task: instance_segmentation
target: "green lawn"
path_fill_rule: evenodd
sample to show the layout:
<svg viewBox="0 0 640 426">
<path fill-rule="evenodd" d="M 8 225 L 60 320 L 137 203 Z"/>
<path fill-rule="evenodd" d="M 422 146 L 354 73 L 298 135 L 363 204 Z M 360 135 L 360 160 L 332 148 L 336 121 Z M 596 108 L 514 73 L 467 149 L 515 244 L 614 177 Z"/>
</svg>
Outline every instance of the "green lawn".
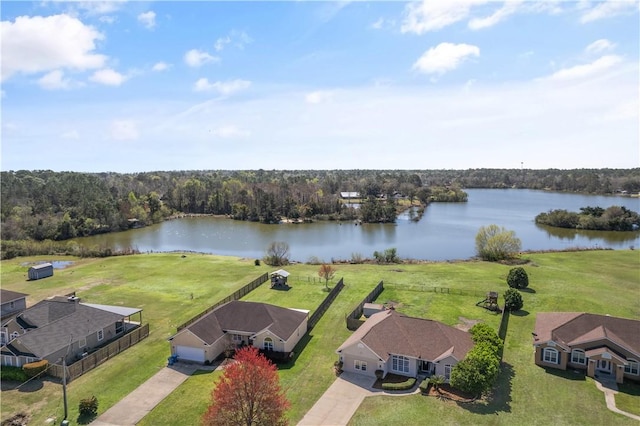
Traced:
<svg viewBox="0 0 640 426">
<path fill-rule="evenodd" d="M 505 369 L 496 388 L 496 397 L 489 402 L 460 406 L 421 396 L 394 398 L 377 397 L 367 398 L 352 420 L 352 424 L 420 424 L 429 418 L 438 419 L 439 424 L 511 423 L 516 424 L 572 424 L 626 424 L 628 419 L 606 411 L 603 394 L 596 389 L 592 381 L 578 375 L 554 374 L 534 365 L 531 338 L 536 312 L 562 310 L 604 313 L 632 318 L 640 318 L 640 260 L 636 251 L 600 251 L 526 255 L 532 261 L 526 265 L 532 291 L 524 293 L 524 312 L 511 317 L 505 351 Z M 29 304 L 48 296 L 76 290 L 85 301 L 143 307 L 143 319 L 151 324 L 151 337 L 68 385 L 70 418 L 75 421 L 79 399 L 96 394 L 103 412 L 166 364 L 169 348 L 166 338 L 175 332 L 176 326 L 271 268 L 254 266 L 253 261 L 227 257 L 190 254 L 183 258 L 178 254 L 152 254 L 103 259 L 83 260 L 45 280 L 25 282 L 27 266 L 20 264 L 35 259 L 20 259 L 2 262 L 2 287 L 31 294 Z M 345 288 L 317 325 L 297 347 L 295 362 L 280 366 L 280 378 L 293 407 L 288 414 L 292 424 L 298 422 L 335 379 L 332 366 L 337 357 L 334 351 L 349 335 L 344 318 L 381 279 L 388 285 L 377 301 L 395 301 L 400 312 L 435 319 L 453 325 L 463 318 L 485 321 L 497 328 L 500 317 L 475 305 L 488 290 L 505 291 L 508 266 L 484 262 L 437 263 L 392 265 L 336 265 L 336 280 L 344 278 Z M 143 424 L 176 424 L 176 419 L 189 419 L 188 423 L 197 422 L 207 406 L 215 375 L 201 374 L 188 380 L 144 419 Z M 249 294 L 245 299 L 313 310 L 326 295 L 323 282 L 317 279 L 318 265 L 289 265 L 291 291 L 270 290 L 267 283 Z M 62 407 L 60 386 L 46 381 L 41 389 L 32 392 L 2 391 L 2 420 L 21 410 L 31 411 L 36 425 L 49 417 L 61 419 Z M 639 392 L 628 391 L 621 400 L 628 405 L 640 405 Z M 451 288 L 465 294 L 446 294 L 429 291 L 433 286 Z"/>
</svg>

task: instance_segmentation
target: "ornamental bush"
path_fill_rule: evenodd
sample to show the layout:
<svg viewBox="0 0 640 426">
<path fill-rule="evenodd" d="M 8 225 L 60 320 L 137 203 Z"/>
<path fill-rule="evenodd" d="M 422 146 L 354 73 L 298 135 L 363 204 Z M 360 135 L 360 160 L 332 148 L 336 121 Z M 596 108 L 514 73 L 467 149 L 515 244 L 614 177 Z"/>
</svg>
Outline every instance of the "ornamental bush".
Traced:
<svg viewBox="0 0 640 426">
<path fill-rule="evenodd" d="M 40 375 L 46 371 L 48 367 L 48 360 L 43 360 L 34 362 L 25 364 L 22 367 L 22 368 L 26 375 L 30 378 L 36 377 Z"/>
<path fill-rule="evenodd" d="M 505 291 L 504 295 L 505 303 L 505 309 L 512 312 L 522 309 L 523 305 L 523 300 L 521 295 L 519 291 L 513 288 L 509 288 L 509 289 Z"/>
<path fill-rule="evenodd" d="M 510 270 L 507 279 L 507 284 L 512 288 L 518 289 L 522 289 L 528 287 L 529 283 L 528 276 L 526 270 L 522 267 L 515 267 Z"/>
<path fill-rule="evenodd" d="M 89 398 L 81 399 L 79 403 L 79 410 L 80 416 L 90 418 L 96 416 L 98 411 L 98 400 L 94 395 Z"/>
<path fill-rule="evenodd" d="M 5 381 L 13 381 L 24 382 L 28 380 L 29 378 L 22 368 L 18 367 L 7 366 L 3 366 L 0 370 L 0 380 Z"/>
<path fill-rule="evenodd" d="M 409 378 L 409 379 L 403 382 L 399 383 L 383 383 L 381 387 L 385 390 L 405 390 L 410 389 L 414 386 L 416 382 L 416 378 Z"/>
</svg>

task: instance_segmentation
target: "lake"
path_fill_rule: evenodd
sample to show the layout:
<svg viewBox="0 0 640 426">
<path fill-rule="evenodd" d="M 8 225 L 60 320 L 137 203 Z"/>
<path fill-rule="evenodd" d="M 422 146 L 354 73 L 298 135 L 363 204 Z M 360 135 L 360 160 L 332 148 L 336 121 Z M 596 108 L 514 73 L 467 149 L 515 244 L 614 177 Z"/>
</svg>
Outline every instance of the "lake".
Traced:
<svg viewBox="0 0 640 426">
<path fill-rule="evenodd" d="M 116 250 L 131 247 L 143 252 L 191 251 L 251 258 L 262 258 L 268 245 L 276 240 L 289 243 L 291 260 L 305 262 L 314 257 L 322 261 L 349 260 L 355 252 L 366 258 L 373 258 L 373 252 L 395 247 L 400 258 L 441 261 L 475 257 L 475 237 L 480 227 L 495 224 L 514 231 L 521 240 L 523 250 L 553 250 L 573 248 L 610 248 L 617 249 L 640 248 L 640 232 L 579 231 L 538 226 L 533 221 L 537 214 L 555 209 L 564 209 L 577 212 L 581 207 L 598 206 L 605 208 L 615 205 L 624 206 L 636 212 L 640 211 L 640 198 L 570 194 L 518 189 L 468 189 L 469 199 L 467 203 L 433 203 L 428 206 L 422 219 L 417 222 L 411 221 L 407 213 L 400 216 L 395 224 L 368 224 L 356 225 L 352 222 L 319 222 L 308 224 L 291 224 L 267 225 L 215 217 L 182 218 L 139 229 L 75 239 L 77 243 L 90 246 L 109 246 Z"/>
</svg>

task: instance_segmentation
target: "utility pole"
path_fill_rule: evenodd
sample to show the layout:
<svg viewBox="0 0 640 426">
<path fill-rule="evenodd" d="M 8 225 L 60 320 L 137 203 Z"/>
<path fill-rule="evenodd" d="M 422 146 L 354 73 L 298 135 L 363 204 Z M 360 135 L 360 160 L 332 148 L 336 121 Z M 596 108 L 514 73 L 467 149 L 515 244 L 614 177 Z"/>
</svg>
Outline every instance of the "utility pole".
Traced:
<svg viewBox="0 0 640 426">
<path fill-rule="evenodd" d="M 67 420 L 68 414 L 67 396 L 66 387 L 67 382 L 66 371 L 66 356 L 65 356 L 62 363 L 63 369 L 63 392 L 64 414 L 64 418 L 61 424 L 63 426 L 67 426 L 69 425 L 69 421 Z"/>
</svg>

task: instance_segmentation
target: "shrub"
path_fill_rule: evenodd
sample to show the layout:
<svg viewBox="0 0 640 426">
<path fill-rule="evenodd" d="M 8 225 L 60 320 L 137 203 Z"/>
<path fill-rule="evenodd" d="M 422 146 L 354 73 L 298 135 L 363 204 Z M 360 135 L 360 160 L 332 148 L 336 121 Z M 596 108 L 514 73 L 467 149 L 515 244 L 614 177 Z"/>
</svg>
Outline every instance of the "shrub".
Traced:
<svg viewBox="0 0 640 426">
<path fill-rule="evenodd" d="M 505 302 L 505 309 L 512 312 L 522 309 L 523 305 L 523 300 L 521 295 L 519 291 L 513 288 L 509 288 L 504 294 Z"/>
<path fill-rule="evenodd" d="M 13 381 L 24 382 L 28 380 L 29 378 L 22 368 L 18 367 L 7 366 L 3 366 L 0 370 L 0 381 Z"/>
<path fill-rule="evenodd" d="M 478 323 L 473 326 L 469 331 L 471 335 L 472 339 L 476 345 L 486 345 L 492 349 L 498 355 L 503 348 L 503 342 L 498 335 L 495 330 L 488 325 L 484 323 Z"/>
<path fill-rule="evenodd" d="M 405 390 L 410 389 L 415 385 L 416 379 L 414 378 L 408 378 L 406 381 L 398 383 L 383 383 L 381 387 L 385 390 Z"/>
<path fill-rule="evenodd" d="M 21 367 L 25 373 L 29 378 L 36 377 L 42 374 L 47 370 L 48 366 L 48 360 L 42 360 L 34 362 L 25 364 Z"/>
<path fill-rule="evenodd" d="M 419 387 L 420 391 L 424 394 L 427 394 L 429 386 L 431 385 L 430 380 L 424 380 L 420 383 Z"/>
<path fill-rule="evenodd" d="M 528 277 L 526 270 L 522 267 L 515 267 L 510 270 L 507 279 L 507 284 L 512 288 L 518 289 L 522 289 L 528 287 L 529 282 Z"/>
<path fill-rule="evenodd" d="M 260 266 L 261 262 L 260 263 L 260 259 L 255 259 L 254 264 L 256 266 Z"/>
<path fill-rule="evenodd" d="M 434 389 L 438 390 L 441 385 L 445 383 L 446 379 L 443 375 L 433 375 L 433 376 L 429 378 L 428 383 L 434 386 Z"/>
<path fill-rule="evenodd" d="M 89 398 L 81 399 L 79 403 L 79 410 L 80 416 L 87 417 L 93 417 L 97 415 L 98 409 L 98 400 L 94 395 Z"/>
<path fill-rule="evenodd" d="M 380 369 L 376 370 L 375 371 L 375 375 L 378 380 L 382 379 L 384 375 L 384 371 Z"/>
</svg>

